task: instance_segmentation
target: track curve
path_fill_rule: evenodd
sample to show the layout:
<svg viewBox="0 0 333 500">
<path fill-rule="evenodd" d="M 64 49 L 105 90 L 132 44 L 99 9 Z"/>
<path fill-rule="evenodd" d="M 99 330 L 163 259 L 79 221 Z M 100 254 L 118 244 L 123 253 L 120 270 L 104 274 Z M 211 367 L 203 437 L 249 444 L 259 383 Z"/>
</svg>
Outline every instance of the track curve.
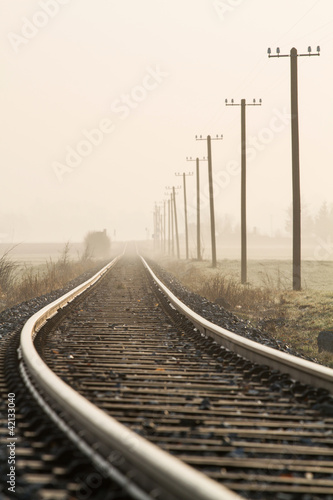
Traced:
<svg viewBox="0 0 333 500">
<path fill-rule="evenodd" d="M 176 300 L 138 257 L 125 255 L 102 272 L 103 277 L 98 285 L 89 284 L 76 302 L 72 301 L 70 314 L 64 307 L 61 322 L 54 313 L 60 302 L 50 312 L 44 311 L 26 324 L 21 336 L 21 372 L 32 392 L 42 386 L 49 402 L 43 403 L 52 418 L 61 421 L 63 429 L 102 471 L 114 480 L 119 480 L 132 498 L 221 498 L 225 499 L 244 498 L 329 498 L 333 491 L 332 418 L 313 409 L 313 401 L 329 398 L 333 372 L 296 361 L 242 341 L 235 335 L 224 331 L 193 314 Z M 303 383 L 297 383 L 288 375 L 277 372 L 277 364 L 282 358 L 282 371 L 293 369 L 291 376 L 297 379 L 295 364 L 302 367 L 297 371 Z M 305 386 L 312 368 L 312 381 L 322 376 L 321 390 Z M 232 352 L 234 345 L 241 345 L 242 355 L 250 347 L 249 361 Z M 35 344 L 44 361 L 40 359 L 31 341 L 38 328 Z M 279 391 L 271 389 L 274 382 L 279 381 Z M 176 307 L 181 307 L 187 318 L 177 312 Z M 41 328 L 49 314 L 53 317 Z"/>
</svg>

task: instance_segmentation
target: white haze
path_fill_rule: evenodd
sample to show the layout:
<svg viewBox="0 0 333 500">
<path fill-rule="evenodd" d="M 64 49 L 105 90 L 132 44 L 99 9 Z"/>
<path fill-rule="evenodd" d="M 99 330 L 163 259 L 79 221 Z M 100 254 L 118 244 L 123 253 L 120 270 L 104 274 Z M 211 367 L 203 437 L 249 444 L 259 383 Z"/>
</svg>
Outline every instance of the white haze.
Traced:
<svg viewBox="0 0 333 500">
<path fill-rule="evenodd" d="M 213 142 L 213 160 L 217 215 L 232 214 L 235 221 L 239 221 L 240 177 L 233 165 L 240 162 L 240 108 L 225 107 L 224 99 L 263 99 L 262 107 L 247 107 L 247 135 L 250 148 L 248 162 L 248 226 L 269 233 L 284 228 L 286 210 L 291 203 L 290 84 L 289 58 L 267 58 L 267 48 L 279 46 L 285 55 L 294 46 L 303 54 L 311 44 L 313 52 L 321 45 L 321 57 L 299 57 L 299 96 L 302 198 L 314 213 L 325 200 L 332 204 L 332 148 L 333 4 L 332 0 L 140 0 L 1 0 L 0 32 L 1 38 L 0 124 L 1 152 L 0 241 L 81 241 L 87 231 L 106 228 L 111 237 L 119 239 L 144 239 L 152 230 L 154 204 L 165 199 L 165 187 L 179 184 L 174 172 L 192 171 L 195 164 L 186 162 L 186 157 L 206 156 L 205 142 L 195 142 L 195 134 L 223 134 L 223 141 Z M 188 179 L 188 198 L 194 207 L 195 177 Z M 207 171 L 202 166 L 202 195 L 207 190 Z M 195 221 L 195 212 L 190 208 L 191 221 Z"/>
</svg>

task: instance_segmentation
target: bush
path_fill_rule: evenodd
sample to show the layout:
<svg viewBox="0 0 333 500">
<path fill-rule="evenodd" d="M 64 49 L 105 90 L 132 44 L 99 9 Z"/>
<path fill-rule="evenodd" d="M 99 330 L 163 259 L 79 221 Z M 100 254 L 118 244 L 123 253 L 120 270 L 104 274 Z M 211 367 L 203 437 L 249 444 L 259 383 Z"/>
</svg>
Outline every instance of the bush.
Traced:
<svg viewBox="0 0 333 500">
<path fill-rule="evenodd" d="M 89 232 L 86 236 L 84 240 L 85 247 L 84 254 L 87 257 L 101 258 L 102 259 L 110 257 L 111 243 L 110 238 L 108 237 L 105 228 L 103 231 L 99 231 Z"/>
</svg>

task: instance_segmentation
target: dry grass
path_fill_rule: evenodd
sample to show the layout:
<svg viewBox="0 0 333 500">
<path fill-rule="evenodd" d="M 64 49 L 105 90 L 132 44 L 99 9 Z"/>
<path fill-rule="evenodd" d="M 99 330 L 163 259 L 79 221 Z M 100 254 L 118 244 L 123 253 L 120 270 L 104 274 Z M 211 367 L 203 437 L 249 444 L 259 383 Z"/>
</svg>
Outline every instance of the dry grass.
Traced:
<svg viewBox="0 0 333 500">
<path fill-rule="evenodd" d="M 333 367 L 333 354 L 326 352 L 318 353 L 317 342 L 318 333 L 322 330 L 333 330 L 333 291 L 306 290 L 299 292 L 289 291 L 289 283 L 278 269 L 274 278 L 263 269 L 261 276 L 261 285 L 241 285 L 234 275 L 226 274 L 219 269 L 213 269 L 206 263 L 175 261 L 164 261 L 160 264 L 178 278 L 186 287 L 211 301 L 219 304 L 244 319 L 249 319 L 254 326 L 259 326 L 277 339 L 286 342 L 289 346 L 306 355 L 315 358 L 320 363 Z"/>
<path fill-rule="evenodd" d="M 186 287 L 199 294 L 211 301 L 218 303 L 230 310 L 252 311 L 254 309 L 260 310 L 264 307 L 268 307 L 276 305 L 276 295 L 267 283 L 262 286 L 252 286 L 249 284 L 243 285 L 231 274 L 226 274 L 219 269 L 213 269 L 204 263 L 188 263 L 181 261 L 167 261 L 162 263 L 164 267 L 178 278 Z"/>
<path fill-rule="evenodd" d="M 48 260 L 45 265 L 39 266 L 23 265 L 23 267 L 11 259 L 9 250 L 0 259 L 0 310 L 3 310 L 14 305 L 63 287 L 67 283 L 92 267 L 95 263 L 85 254 L 79 259 L 74 262 L 70 257 L 70 248 L 68 242 L 57 261 Z"/>
<path fill-rule="evenodd" d="M 10 250 L 7 250 L 0 258 L 0 306 L 5 303 L 8 296 L 8 294 L 12 293 L 13 284 L 15 280 L 15 274 L 18 264 L 10 259 Z"/>
<path fill-rule="evenodd" d="M 326 352 L 319 353 L 317 346 L 317 336 L 321 330 L 332 330 L 333 326 L 333 315 L 332 310 L 333 296 L 333 292 L 327 292 L 310 290 L 306 290 L 301 292 L 288 291 L 283 293 L 282 300 L 279 310 L 267 310 L 268 319 L 264 320 L 263 324 L 274 337 L 286 342 L 305 354 L 312 357 L 316 357 L 319 362 L 328 366 L 333 367 L 333 354 Z"/>
</svg>

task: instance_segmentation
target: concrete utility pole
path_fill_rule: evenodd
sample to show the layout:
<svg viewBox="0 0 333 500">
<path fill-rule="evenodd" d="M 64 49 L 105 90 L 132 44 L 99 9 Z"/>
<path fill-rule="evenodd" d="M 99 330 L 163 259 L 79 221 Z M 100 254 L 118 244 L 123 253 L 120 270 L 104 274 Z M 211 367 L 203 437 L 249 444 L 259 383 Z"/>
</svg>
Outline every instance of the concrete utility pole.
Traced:
<svg viewBox="0 0 333 500">
<path fill-rule="evenodd" d="M 185 228 L 185 234 L 186 254 L 186 260 L 190 259 L 189 258 L 189 254 L 188 235 L 188 227 L 187 208 L 186 187 L 186 176 L 192 176 L 194 172 L 190 172 L 186 175 L 184 171 L 183 174 L 179 173 L 175 173 L 176 176 L 183 176 L 183 181 L 184 201 L 184 208 Z"/>
<path fill-rule="evenodd" d="M 241 283 L 244 284 L 247 282 L 247 244 L 246 213 L 246 110 L 246 106 L 260 106 L 262 101 L 261 98 L 257 104 L 254 98 L 252 103 L 247 104 L 245 99 L 241 99 L 241 104 L 234 103 L 233 98 L 229 104 L 227 98 L 224 103 L 228 106 L 241 106 Z"/>
<path fill-rule="evenodd" d="M 201 260 L 202 256 L 201 255 L 201 240 L 200 219 L 200 176 L 199 167 L 200 161 L 208 160 L 205 158 L 201 159 L 203 160 L 198 159 L 200 158 L 192 159 L 192 157 L 187 157 L 186 160 L 189 161 L 195 161 L 196 163 L 196 192 L 197 214 L 197 260 Z"/>
<path fill-rule="evenodd" d="M 211 140 L 222 140 L 224 136 L 217 136 L 213 139 L 209 134 L 206 139 L 207 141 L 208 163 L 209 192 L 210 206 L 211 235 L 212 257 L 212 267 L 215 268 L 217 263 L 216 254 L 216 243 L 215 222 L 214 199 L 213 188 L 212 160 L 211 145 Z M 196 136 L 196 140 L 205 140 L 204 138 Z"/>
<path fill-rule="evenodd" d="M 320 47 L 317 45 L 317 53 L 313 53 L 309 45 L 307 54 L 298 54 L 296 48 L 292 48 L 289 54 L 280 54 L 280 48 L 276 48 L 276 55 L 271 55 L 271 49 L 268 47 L 268 57 L 290 57 L 291 92 L 291 126 L 292 148 L 292 175 L 293 197 L 293 290 L 297 291 L 301 290 L 301 209 L 300 186 L 299 146 L 299 131 L 298 108 L 298 87 L 297 64 L 297 58 L 300 56 L 320 56 Z"/>
</svg>

